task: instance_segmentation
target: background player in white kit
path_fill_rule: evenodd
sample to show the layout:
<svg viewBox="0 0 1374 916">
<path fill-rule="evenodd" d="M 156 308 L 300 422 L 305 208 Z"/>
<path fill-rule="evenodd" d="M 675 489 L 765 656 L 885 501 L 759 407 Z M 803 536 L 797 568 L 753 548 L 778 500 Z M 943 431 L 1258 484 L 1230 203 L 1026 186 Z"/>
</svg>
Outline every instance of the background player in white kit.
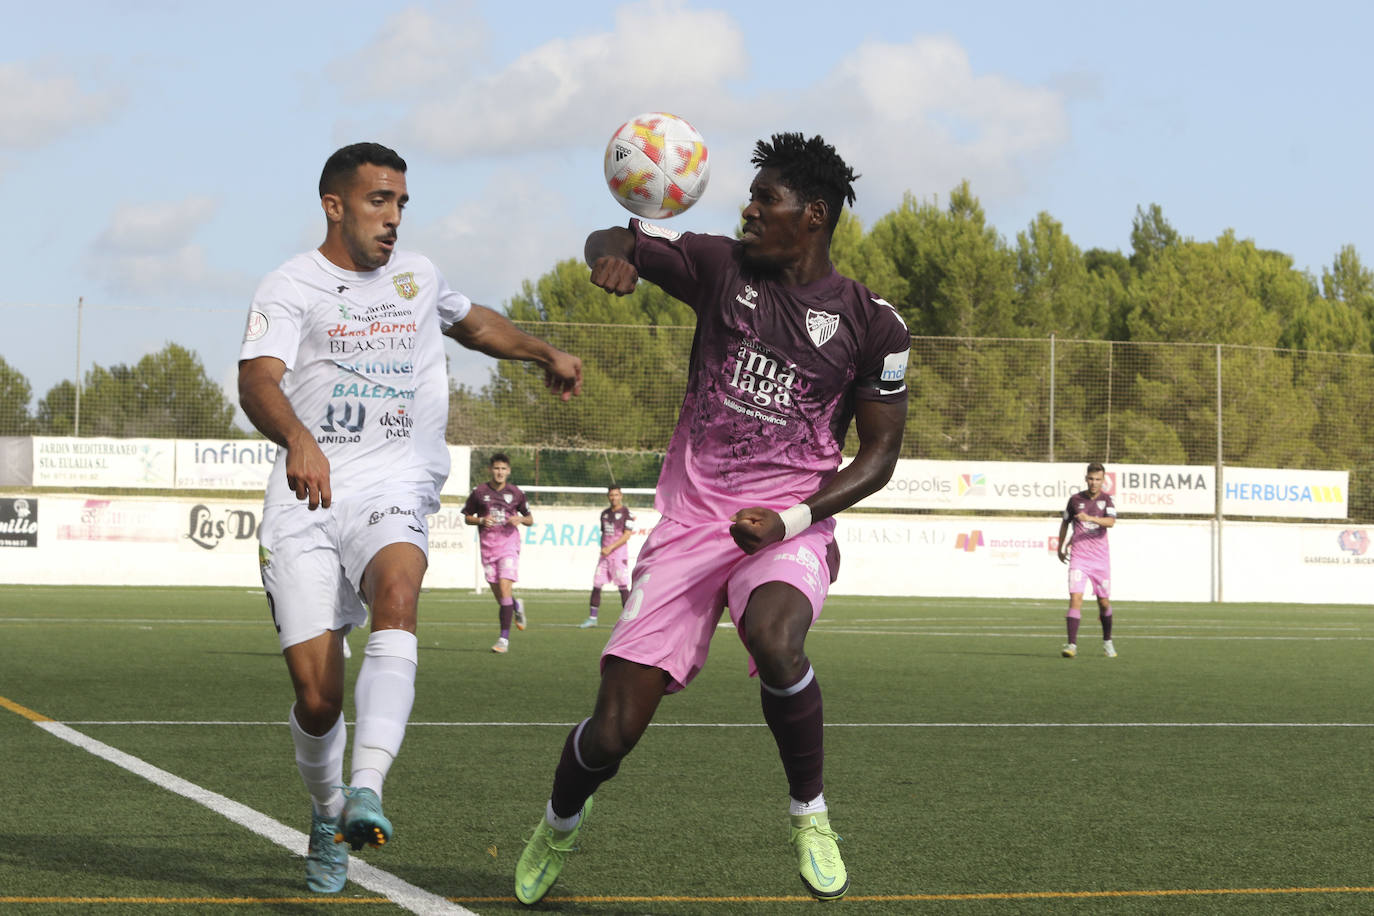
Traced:
<svg viewBox="0 0 1374 916">
<path fill-rule="evenodd" d="M 306 860 L 307 885 L 314 891 L 336 892 L 346 884 L 347 847 L 385 844 L 393 830 L 381 807 L 383 783 L 402 741 L 415 693 L 417 599 L 427 564 L 427 515 L 437 510 L 449 460 L 444 441 L 449 391 L 440 334 L 494 357 L 534 361 L 544 368 L 546 385 L 565 400 L 580 392 L 581 361 L 522 332 L 502 316 L 453 291 L 428 258 L 394 247 L 403 209 L 408 201 L 405 160 L 380 144 L 359 142 L 330 155 L 318 182 L 327 235 L 319 249 L 298 255 L 264 278 L 253 297 L 239 361 L 239 401 L 256 428 L 282 447 L 269 480 L 259 532 L 261 571 L 267 598 L 296 697 L 288 717 L 298 769 L 312 800 L 312 825 Z M 342 771 L 345 744 L 343 636 L 366 621 L 369 607 L 373 622 L 355 687 L 356 723 L 348 787 Z"/>
</svg>

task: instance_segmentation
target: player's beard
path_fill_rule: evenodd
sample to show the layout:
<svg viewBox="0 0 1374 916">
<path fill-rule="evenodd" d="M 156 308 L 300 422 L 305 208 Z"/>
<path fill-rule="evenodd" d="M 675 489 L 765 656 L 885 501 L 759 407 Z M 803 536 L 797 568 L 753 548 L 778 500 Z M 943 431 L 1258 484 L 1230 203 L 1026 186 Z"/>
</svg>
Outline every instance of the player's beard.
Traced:
<svg viewBox="0 0 1374 916">
<path fill-rule="evenodd" d="M 345 245 L 351 259 L 359 268 L 359 272 L 368 272 L 379 269 L 387 264 L 391 255 L 391 250 L 383 249 L 378 245 L 382 238 L 392 240 L 394 249 L 395 236 L 365 237 L 346 229 L 343 235 Z"/>
</svg>

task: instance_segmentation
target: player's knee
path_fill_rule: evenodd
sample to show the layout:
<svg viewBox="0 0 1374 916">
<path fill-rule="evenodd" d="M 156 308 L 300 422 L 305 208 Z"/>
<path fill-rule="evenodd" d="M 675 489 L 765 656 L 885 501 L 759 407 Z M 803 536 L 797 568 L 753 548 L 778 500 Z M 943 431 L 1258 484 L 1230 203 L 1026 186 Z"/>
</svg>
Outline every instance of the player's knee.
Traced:
<svg viewBox="0 0 1374 916">
<path fill-rule="evenodd" d="M 392 628 L 414 632 L 416 625 L 418 598 L 418 590 L 411 582 L 398 578 L 383 579 L 373 591 L 371 606 L 374 630 Z"/>
<path fill-rule="evenodd" d="M 620 719 L 599 722 L 593 717 L 584 729 L 579 747 L 579 751 L 584 763 L 589 767 L 598 769 L 617 763 L 634 748 L 642 734 L 642 730 L 637 729 Z"/>
<path fill-rule="evenodd" d="M 342 710 L 342 689 L 306 684 L 298 686 L 295 710 L 296 721 L 308 733 L 317 735 L 326 733 L 337 721 Z"/>
</svg>

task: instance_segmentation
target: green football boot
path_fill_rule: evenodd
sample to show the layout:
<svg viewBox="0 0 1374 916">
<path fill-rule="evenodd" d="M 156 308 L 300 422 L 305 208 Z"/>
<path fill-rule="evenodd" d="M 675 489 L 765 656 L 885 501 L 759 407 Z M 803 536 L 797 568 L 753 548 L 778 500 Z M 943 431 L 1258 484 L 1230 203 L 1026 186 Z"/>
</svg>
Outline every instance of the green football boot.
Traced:
<svg viewBox="0 0 1374 916">
<path fill-rule="evenodd" d="M 837 845 L 840 838 L 830 827 L 827 814 L 823 811 L 812 814 L 791 816 L 791 844 L 797 856 L 800 877 L 807 890 L 819 900 L 837 900 L 843 897 L 849 888 L 848 876 Z"/>
<path fill-rule="evenodd" d="M 575 842 L 593 806 L 590 796 L 584 804 L 578 824 L 569 831 L 557 831 L 542 818 L 518 860 L 515 876 L 515 891 L 517 899 L 523 904 L 532 905 L 542 899 L 556 882 L 562 870 L 568 854 L 576 849 Z"/>
</svg>

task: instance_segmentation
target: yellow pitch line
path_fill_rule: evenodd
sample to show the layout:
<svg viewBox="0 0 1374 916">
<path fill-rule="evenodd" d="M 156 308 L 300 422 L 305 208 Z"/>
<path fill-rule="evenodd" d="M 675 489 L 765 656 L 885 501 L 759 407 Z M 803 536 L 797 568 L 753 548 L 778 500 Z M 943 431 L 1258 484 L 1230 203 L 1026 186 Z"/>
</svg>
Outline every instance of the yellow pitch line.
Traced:
<svg viewBox="0 0 1374 916">
<path fill-rule="evenodd" d="M 0 695 L 0 707 L 3 707 L 33 722 L 49 722 L 54 721 L 49 718 L 41 714 L 13 702 Z"/>
<path fill-rule="evenodd" d="M 1197 888 L 1085 891 L 998 892 L 938 894 L 850 895 L 843 899 L 853 903 L 989 901 L 1173 897 L 1187 896 L 1337 894 L 1374 893 L 1374 886 L 1332 886 L 1328 887 L 1245 888 Z M 234 897 L 40 897 L 0 896 L 0 904 L 161 904 L 178 905 L 319 904 L 346 905 L 391 903 L 386 897 L 357 898 L 320 896 L 268 898 Z M 813 903 L 815 898 L 805 895 L 684 896 L 662 895 L 579 895 L 549 898 L 551 903 L 640 903 L 719 904 L 757 903 Z M 456 904 L 511 903 L 516 898 L 503 896 L 446 897 Z"/>
</svg>

